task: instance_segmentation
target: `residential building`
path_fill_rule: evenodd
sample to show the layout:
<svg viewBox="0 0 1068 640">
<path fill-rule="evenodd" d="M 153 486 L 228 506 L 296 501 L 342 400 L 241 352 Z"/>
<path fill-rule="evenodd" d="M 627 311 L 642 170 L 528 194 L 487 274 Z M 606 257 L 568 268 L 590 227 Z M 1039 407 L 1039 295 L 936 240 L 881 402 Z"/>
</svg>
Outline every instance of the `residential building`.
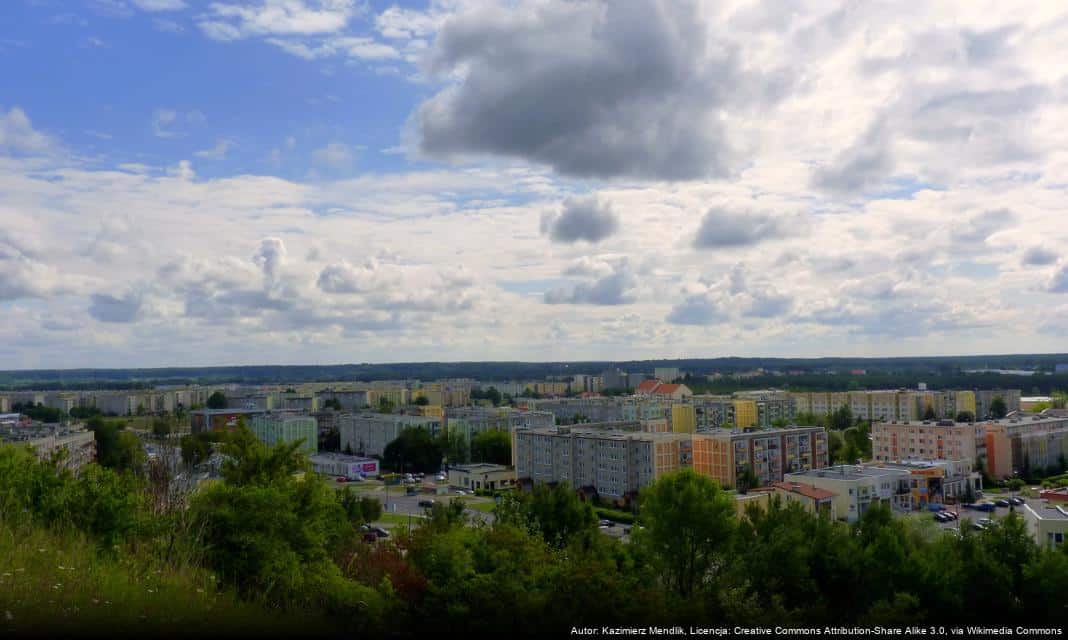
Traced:
<svg viewBox="0 0 1068 640">
<path fill-rule="evenodd" d="M 982 475 L 973 470 L 973 463 L 963 460 L 907 460 L 900 461 L 865 465 L 866 467 L 908 471 L 909 477 L 908 481 L 909 497 L 908 508 L 915 510 L 926 508 L 930 504 L 963 503 L 970 487 L 975 494 L 982 490 Z M 900 506 L 906 506 L 904 499 L 899 498 Z"/>
<path fill-rule="evenodd" d="M 309 460 L 315 472 L 323 475 L 340 476 L 350 479 L 365 477 L 378 477 L 380 469 L 379 461 L 371 458 L 328 452 L 323 452 L 310 456 Z"/>
<path fill-rule="evenodd" d="M 1047 407 L 1052 403 L 1053 398 L 1050 396 L 1025 396 L 1020 398 L 1019 410 L 1023 412 L 1032 412 L 1035 408 L 1037 406 L 1041 405 Z"/>
<path fill-rule="evenodd" d="M 95 436 L 93 432 L 82 428 L 70 428 L 57 425 L 36 425 L 9 427 L 0 430 L 0 444 L 29 445 L 40 460 L 49 460 L 58 452 L 63 451 L 60 467 L 73 470 L 77 470 L 95 460 Z"/>
<path fill-rule="evenodd" d="M 733 399 L 732 401 L 734 416 L 734 426 L 742 428 L 750 427 L 754 427 L 758 425 L 758 409 L 755 401 L 747 399 Z"/>
<path fill-rule="evenodd" d="M 469 445 L 475 436 L 490 430 L 497 430 L 509 433 L 520 428 L 533 428 L 554 426 L 556 417 L 548 411 L 523 411 L 508 407 L 459 407 L 446 410 L 446 427 L 450 434 L 462 436 Z"/>
<path fill-rule="evenodd" d="M 1006 405 L 1007 412 L 1020 411 L 1021 390 L 1017 389 L 994 389 L 992 390 L 979 390 L 975 391 L 976 408 L 976 416 L 978 420 L 982 420 L 989 419 L 993 417 L 990 412 L 990 405 L 995 397 L 1000 397 Z"/>
<path fill-rule="evenodd" d="M 733 399 L 728 395 L 701 394 L 692 396 L 690 400 L 695 409 L 696 431 L 701 432 L 727 427 L 734 426 L 735 418 Z"/>
<path fill-rule="evenodd" d="M 985 450 L 982 439 L 983 427 L 976 423 L 958 423 L 951 419 L 934 421 L 895 421 L 874 423 L 871 430 L 873 458 L 876 462 L 885 462 L 905 460 L 962 460 L 973 466 Z"/>
<path fill-rule="evenodd" d="M 300 441 L 301 445 L 300 450 L 309 455 L 315 454 L 318 449 L 318 426 L 314 417 L 302 415 L 267 413 L 252 417 L 249 427 L 259 440 L 270 447 L 280 443 L 291 444 Z"/>
<path fill-rule="evenodd" d="M 448 480 L 450 486 L 473 490 L 487 490 L 491 491 L 508 487 L 514 485 L 516 476 L 515 470 L 505 466 L 486 463 L 477 463 L 462 465 L 453 465 L 449 467 Z"/>
<path fill-rule="evenodd" d="M 387 445 L 397 438 L 406 428 L 424 428 L 433 436 L 439 435 L 444 428 L 445 420 L 437 417 L 390 414 L 365 414 L 344 414 L 339 417 L 338 422 L 342 449 L 351 451 L 366 456 L 382 456 Z"/>
<path fill-rule="evenodd" d="M 623 420 L 623 401 L 615 397 L 603 397 L 570 398 L 524 399 L 516 405 L 530 411 L 542 411 L 552 413 L 559 424 L 569 424 L 575 421 L 575 416 L 594 422 L 607 422 Z"/>
<path fill-rule="evenodd" d="M 1027 475 L 1029 471 L 1063 467 L 1068 459 L 1068 418 L 1036 415 L 1017 415 L 1013 417 L 979 423 L 985 432 L 986 469 L 993 478 L 1007 478 L 1016 474 Z"/>
<path fill-rule="evenodd" d="M 773 389 L 765 390 L 740 391 L 733 394 L 733 398 L 742 401 L 752 401 L 756 406 L 756 426 L 769 429 L 779 423 L 793 424 L 795 420 L 797 411 L 794 396 L 789 393 Z M 735 426 L 743 426 L 737 422 Z"/>
<path fill-rule="evenodd" d="M 732 489 L 738 487 L 738 479 L 750 470 L 757 478 L 757 485 L 768 485 L 782 480 L 785 473 L 825 467 L 829 464 L 827 434 L 823 428 L 811 427 L 749 431 L 721 429 L 705 433 L 693 434 L 693 466 L 696 472 L 706 475 L 717 481 L 722 487 Z"/>
<path fill-rule="evenodd" d="M 670 423 L 671 427 L 671 431 L 678 433 L 694 433 L 696 430 L 696 411 L 694 405 L 690 404 L 673 404 L 671 407 L 671 418 Z"/>
<path fill-rule="evenodd" d="M 593 488 L 602 499 L 622 503 L 632 500 L 639 490 L 667 473 L 691 466 L 691 436 L 687 434 L 630 432 L 583 427 L 555 427 L 517 430 L 513 437 L 513 453 L 517 479 L 551 483 L 564 482 L 577 489 Z"/>
<path fill-rule="evenodd" d="M 627 373 L 617 368 L 610 368 L 601 373 L 603 388 L 608 389 L 624 389 L 628 388 L 627 379 Z"/>
<path fill-rule="evenodd" d="M 681 401 L 693 396 L 692 391 L 684 384 L 665 383 L 659 380 L 643 380 L 635 389 L 635 394 L 641 396 L 649 396 L 668 400 Z"/>
<path fill-rule="evenodd" d="M 669 383 L 673 382 L 676 380 L 683 378 L 683 372 L 677 367 L 656 367 L 654 370 L 654 378 L 665 381 Z"/>
<path fill-rule="evenodd" d="M 243 419 L 247 423 L 257 416 L 265 414 L 267 410 L 257 409 L 245 409 L 228 408 L 224 409 L 200 409 L 189 412 L 192 433 L 199 433 L 207 431 L 215 431 L 234 430 Z"/>
</svg>

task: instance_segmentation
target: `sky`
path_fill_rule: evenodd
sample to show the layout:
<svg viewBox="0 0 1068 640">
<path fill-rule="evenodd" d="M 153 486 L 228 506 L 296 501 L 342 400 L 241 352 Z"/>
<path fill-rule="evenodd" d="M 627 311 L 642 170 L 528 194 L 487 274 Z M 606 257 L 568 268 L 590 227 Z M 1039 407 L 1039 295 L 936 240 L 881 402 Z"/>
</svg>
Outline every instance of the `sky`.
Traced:
<svg viewBox="0 0 1068 640">
<path fill-rule="evenodd" d="M 1064 351 L 1068 327 L 1068 65 L 1068 10 L 1063 4 L 968 1 L 909 4 L 868 2 L 629 0 L 438 0 L 399 3 L 370 0 L 6 0 L 0 4 L 0 369 L 483 360 L 602 360 L 726 356 L 891 356 Z"/>
</svg>

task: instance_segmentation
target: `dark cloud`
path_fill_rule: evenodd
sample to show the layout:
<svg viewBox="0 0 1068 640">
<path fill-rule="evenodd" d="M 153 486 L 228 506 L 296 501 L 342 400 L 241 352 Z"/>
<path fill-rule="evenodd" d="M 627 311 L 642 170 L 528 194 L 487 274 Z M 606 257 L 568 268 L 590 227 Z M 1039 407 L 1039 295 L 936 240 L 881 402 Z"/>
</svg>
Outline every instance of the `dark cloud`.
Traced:
<svg viewBox="0 0 1068 640">
<path fill-rule="evenodd" d="M 859 141 L 843 151 L 828 164 L 820 167 L 814 172 L 811 181 L 813 186 L 822 190 L 837 193 L 856 193 L 872 189 L 882 184 L 893 173 L 894 161 L 891 153 L 889 137 L 883 122 L 875 124 Z"/>
<path fill-rule="evenodd" d="M 959 229 L 954 230 L 954 241 L 960 244 L 973 245 L 985 242 L 989 237 L 998 232 L 1014 225 L 1018 217 L 1010 210 L 1002 208 L 1000 209 L 982 211 L 969 217 L 963 224 L 958 225 Z"/>
<path fill-rule="evenodd" d="M 580 198 L 569 198 L 563 204 L 563 211 L 560 215 L 544 218 L 542 222 L 542 231 L 549 234 L 551 241 L 563 243 L 572 243 L 582 240 L 592 243 L 597 243 L 613 235 L 619 229 L 619 219 L 609 203 L 601 201 L 594 196 Z"/>
<path fill-rule="evenodd" d="M 118 297 L 107 294 L 93 294 L 90 299 L 89 314 L 98 321 L 114 323 L 130 323 L 136 321 L 141 316 L 142 300 L 141 295 L 133 293 Z"/>
<path fill-rule="evenodd" d="M 676 180 L 728 175 L 739 160 L 728 141 L 720 110 L 743 109 L 779 99 L 790 81 L 787 73 L 764 75 L 742 68 L 737 51 L 722 38 L 709 36 L 708 25 L 695 2 L 680 0 L 632 0 L 625 2 L 565 2 L 540 4 L 531 10 L 509 11 L 494 7 L 480 7 L 447 20 L 434 43 L 429 69 L 440 77 L 461 76 L 460 80 L 422 104 L 413 116 L 422 152 L 439 157 L 492 154 L 547 164 L 562 174 L 583 177 L 623 177 Z"/>
<path fill-rule="evenodd" d="M 694 241 L 694 247 L 698 249 L 712 249 L 750 246 L 783 235 L 784 229 L 781 220 L 767 214 L 752 212 L 729 212 L 717 207 L 709 210 L 703 218 Z"/>
<path fill-rule="evenodd" d="M 621 261 L 613 267 L 611 272 L 600 277 L 573 285 L 552 290 L 545 293 L 544 302 L 548 304 L 571 304 L 616 305 L 633 303 L 635 296 L 634 290 L 637 286 L 637 278 L 627 261 Z"/>
<path fill-rule="evenodd" d="M 673 324 L 686 325 L 706 325 L 715 324 L 726 320 L 727 316 L 707 292 L 688 296 L 684 300 L 673 307 L 666 317 L 666 321 Z"/>
<path fill-rule="evenodd" d="M 1021 259 L 1021 264 L 1025 266 L 1047 266 L 1055 263 L 1059 256 L 1053 251 L 1040 246 L 1034 246 L 1025 251 Z"/>
</svg>

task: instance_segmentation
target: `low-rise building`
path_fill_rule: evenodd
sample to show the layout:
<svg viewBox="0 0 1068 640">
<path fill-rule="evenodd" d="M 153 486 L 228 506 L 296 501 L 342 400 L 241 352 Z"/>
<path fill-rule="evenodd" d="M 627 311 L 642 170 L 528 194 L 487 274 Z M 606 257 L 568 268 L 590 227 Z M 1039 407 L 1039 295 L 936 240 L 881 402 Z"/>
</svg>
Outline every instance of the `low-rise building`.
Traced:
<svg viewBox="0 0 1068 640">
<path fill-rule="evenodd" d="M 314 471 L 320 474 L 334 476 L 341 476 L 351 479 L 363 477 L 377 477 L 379 473 L 379 461 L 371 458 L 328 452 L 324 452 L 310 456 L 309 460 Z"/>
<path fill-rule="evenodd" d="M 50 460 L 57 452 L 63 452 L 59 467 L 76 470 L 94 461 L 96 454 L 94 433 L 81 427 L 71 428 L 58 425 L 39 425 L 19 426 L 0 430 L 0 444 L 29 445 L 40 460 Z"/>
<path fill-rule="evenodd" d="M 855 523 L 872 505 L 885 504 L 902 511 L 912 510 L 909 482 L 910 476 L 909 470 L 853 465 L 838 465 L 833 467 L 786 474 L 783 481 L 806 484 L 833 493 L 834 510 L 838 519 Z"/>
<path fill-rule="evenodd" d="M 505 488 L 515 484 L 516 474 L 514 469 L 505 466 L 486 463 L 473 463 L 475 464 L 456 465 L 450 466 L 448 472 L 448 481 L 450 486 L 473 490 L 495 490 Z"/>
<path fill-rule="evenodd" d="M 762 487 L 756 491 L 765 492 L 778 499 L 785 505 L 798 504 L 807 512 L 837 520 L 837 514 L 834 500 L 837 496 L 834 492 L 819 488 L 812 484 L 793 481 L 774 482 L 767 487 Z"/>
<path fill-rule="evenodd" d="M 1019 512 L 1025 521 L 1028 531 L 1039 545 L 1048 548 L 1054 548 L 1064 543 L 1068 535 L 1068 509 L 1057 503 L 1043 500 L 1029 502 L 1019 508 Z"/>
</svg>

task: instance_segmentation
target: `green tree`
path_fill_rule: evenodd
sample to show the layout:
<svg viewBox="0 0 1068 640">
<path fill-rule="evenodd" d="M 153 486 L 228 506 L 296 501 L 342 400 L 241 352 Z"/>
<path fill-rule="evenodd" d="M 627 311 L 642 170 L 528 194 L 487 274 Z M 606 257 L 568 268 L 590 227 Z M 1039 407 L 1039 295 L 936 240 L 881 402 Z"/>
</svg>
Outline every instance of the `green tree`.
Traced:
<svg viewBox="0 0 1068 640">
<path fill-rule="evenodd" d="M 1008 414 L 1007 406 L 1004 400 L 1001 396 L 995 396 L 991 401 L 989 410 L 991 417 L 997 419 L 1003 418 Z"/>
<path fill-rule="evenodd" d="M 975 417 L 973 413 L 969 411 L 959 411 L 955 417 L 955 421 L 960 422 L 975 422 Z"/>
<path fill-rule="evenodd" d="M 323 405 L 323 409 L 328 409 L 336 411 L 342 411 L 342 406 L 340 402 L 337 398 L 329 398 L 324 401 Z"/>
<path fill-rule="evenodd" d="M 687 597 L 716 576 L 718 570 L 726 562 L 735 526 L 733 499 L 708 478 L 687 469 L 661 477 L 641 493 L 639 522 L 642 526 L 633 533 L 633 543 L 649 555 L 664 585 L 681 597 Z"/>
<path fill-rule="evenodd" d="M 519 527 L 535 535 L 540 535 L 545 542 L 556 548 L 564 548 L 573 537 L 584 531 L 594 531 L 598 521 L 591 505 L 579 499 L 578 495 L 565 483 L 560 483 L 552 487 L 543 483 L 537 483 L 529 494 L 520 494 L 514 493 L 504 496 L 495 509 L 495 516 L 500 522 Z"/>
<path fill-rule="evenodd" d="M 115 420 L 106 420 L 99 416 L 95 416 L 88 421 L 87 426 L 94 434 L 97 462 L 102 466 L 113 469 L 139 471 L 143 466 L 146 456 L 143 446 L 137 436 L 132 433 L 125 431 L 125 424 Z"/>
<path fill-rule="evenodd" d="M 425 396 L 418 396 L 412 403 L 418 406 L 427 406 L 430 404 L 429 399 Z"/>
<path fill-rule="evenodd" d="M 426 429 L 421 427 L 412 427 L 404 430 L 399 437 L 387 445 L 383 453 L 382 463 L 385 467 L 393 471 L 431 473 L 440 469 L 443 455 L 441 439 L 432 437 Z"/>
<path fill-rule="evenodd" d="M 475 462 L 484 462 L 502 465 L 511 465 L 512 445 L 511 438 L 508 432 L 501 430 L 494 429 L 481 432 L 472 438 L 471 445 L 471 459 Z"/>
<path fill-rule="evenodd" d="M 163 438 L 169 435 L 172 431 L 172 426 L 169 420 L 165 418 L 154 418 L 152 425 L 152 431 L 155 436 L 159 438 Z"/>
<path fill-rule="evenodd" d="M 387 414 L 391 414 L 395 408 L 394 404 L 388 397 L 382 396 L 379 400 L 377 410 L 380 413 Z"/>
<path fill-rule="evenodd" d="M 208 398 L 206 402 L 207 409 L 227 409 L 228 403 L 226 396 L 220 391 L 214 391 Z"/>
<path fill-rule="evenodd" d="M 923 416 L 923 420 L 936 420 L 938 417 L 933 406 L 932 405 L 928 405 L 925 410 Z"/>
<path fill-rule="evenodd" d="M 831 417 L 831 428 L 837 430 L 841 431 L 853 426 L 854 422 L 852 412 L 849 406 L 844 404 L 834 411 Z"/>
</svg>

